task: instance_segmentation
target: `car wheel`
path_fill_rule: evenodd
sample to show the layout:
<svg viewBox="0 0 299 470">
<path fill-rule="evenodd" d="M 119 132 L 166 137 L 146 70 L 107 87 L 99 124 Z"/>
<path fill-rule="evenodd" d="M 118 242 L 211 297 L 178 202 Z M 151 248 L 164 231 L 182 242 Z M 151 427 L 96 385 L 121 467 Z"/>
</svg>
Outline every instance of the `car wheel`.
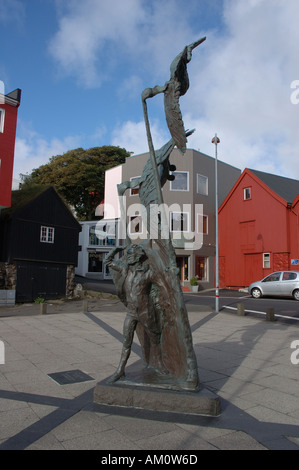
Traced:
<svg viewBox="0 0 299 470">
<path fill-rule="evenodd" d="M 299 301 L 299 289 L 297 289 L 293 291 L 293 296 L 295 300 Z"/>
<path fill-rule="evenodd" d="M 251 294 L 253 298 L 257 299 L 261 297 L 262 295 L 261 291 L 259 291 L 261 290 L 257 288 L 253 288 L 251 291 Z"/>
</svg>

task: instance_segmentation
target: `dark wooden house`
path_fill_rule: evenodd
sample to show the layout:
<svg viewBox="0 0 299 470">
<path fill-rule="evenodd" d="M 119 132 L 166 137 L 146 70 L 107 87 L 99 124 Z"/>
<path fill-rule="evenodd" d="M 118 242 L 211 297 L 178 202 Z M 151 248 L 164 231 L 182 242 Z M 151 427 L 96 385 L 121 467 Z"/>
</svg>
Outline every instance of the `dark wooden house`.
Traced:
<svg viewBox="0 0 299 470">
<path fill-rule="evenodd" d="M 77 265 L 78 247 L 78 239 L 81 227 L 69 209 L 53 188 L 49 186 L 46 190 L 14 191 L 12 195 L 12 207 L 2 211 L 0 219 L 0 284 L 0 288 L 16 289 L 16 302 L 28 302 L 33 301 L 37 298 L 52 299 L 71 295 L 74 287 L 75 266 Z"/>
</svg>

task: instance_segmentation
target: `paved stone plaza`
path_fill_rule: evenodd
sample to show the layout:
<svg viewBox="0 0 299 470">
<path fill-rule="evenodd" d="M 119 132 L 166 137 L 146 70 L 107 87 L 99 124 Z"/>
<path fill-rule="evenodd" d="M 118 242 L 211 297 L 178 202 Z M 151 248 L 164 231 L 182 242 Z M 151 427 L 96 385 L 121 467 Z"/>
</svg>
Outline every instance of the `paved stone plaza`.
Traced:
<svg viewBox="0 0 299 470">
<path fill-rule="evenodd" d="M 299 326 L 224 313 L 217 314 L 202 307 L 188 312 L 197 356 L 201 383 L 221 398 L 222 412 L 218 418 L 137 409 L 110 407 L 93 403 L 93 392 L 96 384 L 113 373 L 118 364 L 122 344 L 123 306 L 114 297 L 90 301 L 87 314 L 82 311 L 82 301 L 48 304 L 47 314 L 40 315 L 39 304 L 0 308 L 0 338 L 5 344 L 5 364 L 0 364 L 0 449 L 29 449 L 60 450 L 83 449 L 136 451 L 141 450 L 166 450 L 185 451 L 229 449 L 236 450 L 299 449 L 299 366 L 291 363 L 291 343 L 299 338 Z M 141 363 L 140 345 L 136 341 L 127 367 Z M 59 384 L 50 374 L 61 373 L 65 383 Z"/>
</svg>

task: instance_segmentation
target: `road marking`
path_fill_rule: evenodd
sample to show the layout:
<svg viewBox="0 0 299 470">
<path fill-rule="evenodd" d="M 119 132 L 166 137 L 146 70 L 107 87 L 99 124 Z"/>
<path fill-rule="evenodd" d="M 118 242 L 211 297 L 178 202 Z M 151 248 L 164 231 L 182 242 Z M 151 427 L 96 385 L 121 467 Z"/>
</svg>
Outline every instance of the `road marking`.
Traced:
<svg viewBox="0 0 299 470">
<path fill-rule="evenodd" d="M 299 321 L 299 318 L 295 317 L 288 316 L 284 315 L 280 315 L 275 313 L 275 317 L 279 317 L 281 318 L 294 320 Z M 245 310 L 245 312 L 254 313 L 263 314 L 261 315 L 266 315 L 266 312 L 251 310 Z M 237 312 L 238 308 L 234 307 L 227 306 L 223 306 L 222 309 L 226 308 L 227 309 L 236 310 Z"/>
</svg>

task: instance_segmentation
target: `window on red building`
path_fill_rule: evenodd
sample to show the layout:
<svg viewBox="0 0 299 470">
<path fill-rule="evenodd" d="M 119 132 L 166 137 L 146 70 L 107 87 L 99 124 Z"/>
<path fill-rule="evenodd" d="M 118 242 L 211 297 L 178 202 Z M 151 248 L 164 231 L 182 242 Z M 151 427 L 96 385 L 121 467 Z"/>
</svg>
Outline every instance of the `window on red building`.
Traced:
<svg viewBox="0 0 299 470">
<path fill-rule="evenodd" d="M 263 268 L 266 269 L 270 268 L 270 253 L 263 253 Z"/>
<path fill-rule="evenodd" d="M 244 200 L 248 200 L 251 199 L 251 188 L 249 187 L 247 188 L 245 188 L 244 191 Z"/>
<path fill-rule="evenodd" d="M 0 109 L 0 132 L 3 133 L 4 131 L 4 122 L 5 110 L 1 108 Z"/>
</svg>

